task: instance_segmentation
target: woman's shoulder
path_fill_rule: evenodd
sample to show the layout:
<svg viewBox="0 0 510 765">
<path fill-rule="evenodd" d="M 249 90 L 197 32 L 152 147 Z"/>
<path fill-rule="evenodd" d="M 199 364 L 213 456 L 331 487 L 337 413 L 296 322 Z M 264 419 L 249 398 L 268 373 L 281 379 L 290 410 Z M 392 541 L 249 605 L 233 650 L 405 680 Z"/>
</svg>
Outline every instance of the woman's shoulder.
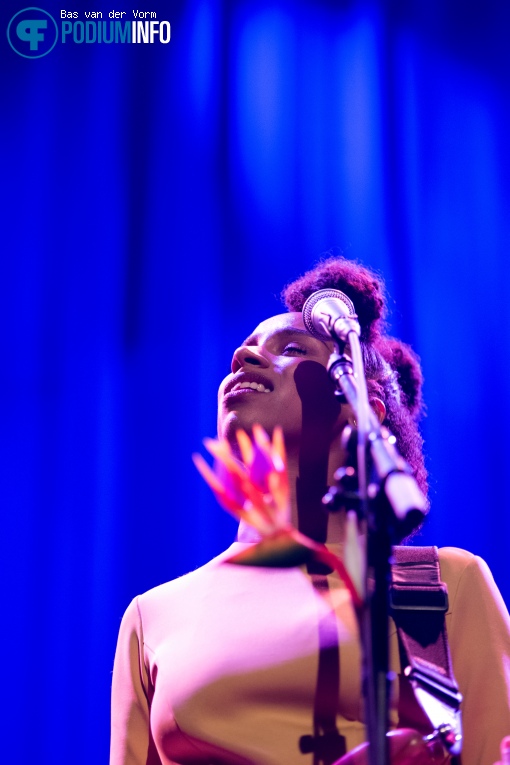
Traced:
<svg viewBox="0 0 510 765">
<path fill-rule="evenodd" d="M 208 579 L 212 572 L 233 552 L 234 544 L 229 548 L 197 568 L 173 579 L 156 586 L 138 595 L 135 599 L 141 607 L 154 601 L 159 601 L 176 596 L 181 596 L 187 589 L 192 588 L 200 584 L 204 579 Z"/>
<path fill-rule="evenodd" d="M 489 609 L 495 606 L 508 620 L 508 613 L 492 574 L 486 562 L 479 556 L 460 548 L 447 547 L 439 549 L 439 558 L 441 578 L 447 585 L 449 594 L 450 608 L 463 604 L 463 608 L 469 607 L 475 610 L 481 606 L 477 605 L 484 602 L 484 610 Z"/>
<path fill-rule="evenodd" d="M 468 568 L 472 566 L 476 567 L 482 559 L 470 552 L 461 548 L 451 547 L 443 547 L 438 550 L 441 574 L 442 580 L 457 580 L 465 573 Z"/>
<path fill-rule="evenodd" d="M 452 583 L 464 578 L 482 578 L 493 582 L 493 578 L 489 568 L 485 561 L 477 555 L 464 549 L 453 547 L 446 547 L 438 549 L 441 577 L 447 584 L 450 580 Z"/>
<path fill-rule="evenodd" d="M 203 603 L 204 599 L 209 599 L 216 586 L 218 577 L 217 572 L 224 568 L 221 564 L 232 555 L 246 545 L 236 542 L 217 556 L 198 568 L 174 579 L 154 587 L 140 594 L 133 599 L 126 611 L 125 618 L 137 621 L 146 630 L 154 623 L 160 623 L 163 615 L 173 622 L 182 619 L 189 619 L 192 612 L 196 612 Z"/>
<path fill-rule="evenodd" d="M 483 559 L 476 555 L 464 549 L 453 547 L 438 548 L 441 578 L 447 585 L 451 593 L 452 587 L 457 588 L 461 582 L 464 584 L 465 580 L 480 579 L 493 582 L 493 577 L 487 565 Z"/>
</svg>

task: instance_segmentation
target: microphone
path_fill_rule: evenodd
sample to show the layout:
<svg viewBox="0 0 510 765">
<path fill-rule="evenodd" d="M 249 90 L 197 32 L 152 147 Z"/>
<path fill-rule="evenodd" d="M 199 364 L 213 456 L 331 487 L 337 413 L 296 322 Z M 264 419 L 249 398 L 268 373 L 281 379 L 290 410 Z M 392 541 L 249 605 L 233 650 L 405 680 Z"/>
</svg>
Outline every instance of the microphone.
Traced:
<svg viewBox="0 0 510 765">
<path fill-rule="evenodd" d="M 323 289 L 315 292 L 305 301 L 302 311 L 303 321 L 307 330 L 315 337 L 321 340 L 328 339 L 347 343 L 349 333 L 354 331 L 359 338 L 360 332 L 360 327 L 353 303 L 342 291 L 334 289 Z"/>
</svg>

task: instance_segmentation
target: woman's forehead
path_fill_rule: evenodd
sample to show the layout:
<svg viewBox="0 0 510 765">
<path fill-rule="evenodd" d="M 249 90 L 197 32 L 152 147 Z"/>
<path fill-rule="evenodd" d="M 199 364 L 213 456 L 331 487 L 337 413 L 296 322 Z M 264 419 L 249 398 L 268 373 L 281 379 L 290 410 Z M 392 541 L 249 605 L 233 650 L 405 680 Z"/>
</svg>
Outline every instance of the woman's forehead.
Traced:
<svg viewBox="0 0 510 765">
<path fill-rule="evenodd" d="M 243 344 L 248 345 L 252 344 L 252 341 L 261 339 L 272 335 L 278 333 L 295 330 L 298 332 L 309 334 L 304 325 L 301 312 L 289 312 L 277 315 L 264 320 L 259 324 Z"/>
</svg>

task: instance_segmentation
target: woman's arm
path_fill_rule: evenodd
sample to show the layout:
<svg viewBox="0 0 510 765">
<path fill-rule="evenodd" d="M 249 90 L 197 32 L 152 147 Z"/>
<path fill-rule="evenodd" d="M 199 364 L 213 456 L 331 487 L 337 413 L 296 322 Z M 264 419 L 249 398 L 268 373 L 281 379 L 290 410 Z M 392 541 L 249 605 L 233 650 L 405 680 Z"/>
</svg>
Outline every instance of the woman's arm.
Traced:
<svg viewBox="0 0 510 765">
<path fill-rule="evenodd" d="M 150 730 L 149 697 L 149 679 L 144 661 L 142 624 L 137 599 L 134 599 L 124 614 L 120 628 L 114 665 L 112 688 L 111 738 L 110 765 L 162 765 L 154 745 Z"/>
<path fill-rule="evenodd" d="M 464 736 L 462 765 L 490 765 L 499 759 L 499 746 L 504 736 L 510 734 L 510 620 L 507 609 L 486 563 L 478 557 L 454 548 L 448 548 L 440 552 L 446 555 L 446 560 L 441 560 L 441 572 L 445 566 L 462 569 L 455 588 L 449 588 L 451 614 L 447 618 L 448 635 L 455 676 L 464 699 L 462 707 Z"/>
</svg>

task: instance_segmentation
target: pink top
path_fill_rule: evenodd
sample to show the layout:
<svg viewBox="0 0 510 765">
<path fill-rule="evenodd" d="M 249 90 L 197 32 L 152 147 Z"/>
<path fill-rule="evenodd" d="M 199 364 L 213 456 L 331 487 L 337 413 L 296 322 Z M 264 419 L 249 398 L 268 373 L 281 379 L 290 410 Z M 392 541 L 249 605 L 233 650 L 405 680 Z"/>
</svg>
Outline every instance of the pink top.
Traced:
<svg viewBox="0 0 510 765">
<path fill-rule="evenodd" d="M 115 659 L 112 700 L 112 740 L 110 765 L 153 765 L 214 763 L 224 765 L 311 765 L 314 755 L 300 753 L 300 738 L 313 733 L 313 720 L 319 661 L 319 648 L 337 663 L 333 687 L 337 726 L 349 750 L 365 740 L 360 683 L 360 652 L 357 624 L 348 593 L 336 574 L 313 579 L 300 568 L 280 569 L 245 567 L 222 563 L 222 559 L 247 545 L 236 542 L 228 551 L 196 571 L 147 592 L 130 603 L 122 622 Z M 510 732 L 510 618 L 485 562 L 471 554 L 454 548 L 440 550 L 441 576 L 448 586 L 450 601 L 447 626 L 455 674 L 464 698 L 464 749 L 461 765 L 492 765 L 499 757 L 500 740 Z M 396 673 L 400 671 L 395 627 L 391 628 L 391 663 Z M 398 726 L 398 682 L 394 683 L 390 725 Z"/>
</svg>

